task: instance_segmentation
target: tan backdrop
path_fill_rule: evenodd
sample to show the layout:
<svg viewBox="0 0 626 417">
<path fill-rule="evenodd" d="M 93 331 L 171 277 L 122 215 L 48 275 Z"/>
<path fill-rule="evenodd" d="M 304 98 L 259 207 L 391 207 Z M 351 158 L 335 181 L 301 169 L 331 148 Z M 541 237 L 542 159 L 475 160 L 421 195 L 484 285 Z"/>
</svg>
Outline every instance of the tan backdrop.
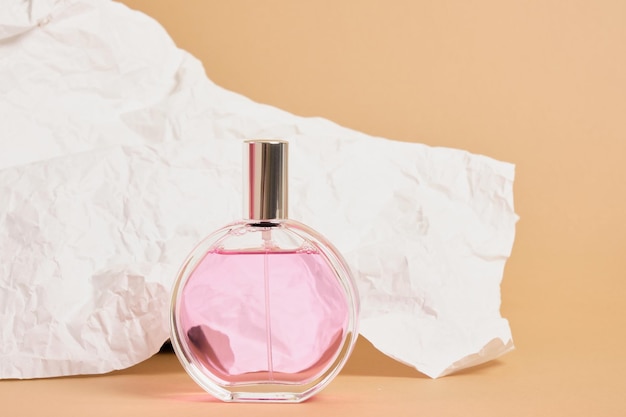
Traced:
<svg viewBox="0 0 626 417">
<path fill-rule="evenodd" d="M 219 85 L 300 115 L 325 117 L 351 128 L 392 139 L 465 149 L 517 164 L 515 194 L 519 220 L 515 245 L 502 284 L 502 314 L 510 320 L 518 350 L 472 372 L 496 377 L 537 378 L 553 388 L 543 395 L 567 397 L 564 390 L 595 389 L 598 397 L 619 385 L 626 368 L 626 221 L 626 2 L 605 0 L 582 2 L 547 0 L 540 1 L 332 0 L 269 0 L 187 1 L 124 0 L 127 5 L 153 16 L 165 27 L 178 45 L 203 61 L 208 76 Z M 384 357 L 361 340 L 347 372 L 410 375 L 417 373 Z M 528 379 L 529 396 L 534 395 L 532 379 Z"/>
</svg>

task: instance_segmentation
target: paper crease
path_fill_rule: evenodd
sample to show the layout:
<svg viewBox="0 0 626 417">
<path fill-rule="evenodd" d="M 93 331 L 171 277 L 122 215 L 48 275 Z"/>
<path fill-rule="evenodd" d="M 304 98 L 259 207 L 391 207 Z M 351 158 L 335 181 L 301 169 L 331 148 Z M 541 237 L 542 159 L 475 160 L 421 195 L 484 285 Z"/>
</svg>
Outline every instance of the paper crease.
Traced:
<svg viewBox="0 0 626 417">
<path fill-rule="evenodd" d="M 208 80 L 199 61 L 176 47 L 159 23 L 120 4 L 104 0 L 35 1 L 9 2 L 0 5 L 0 198 L 0 348 L 0 378 L 26 378 L 98 373 L 129 367 L 153 355 L 168 337 L 169 291 L 181 261 L 201 237 L 241 215 L 241 139 L 256 137 L 281 137 L 291 141 L 290 215 L 322 232 L 342 251 L 356 275 L 362 303 L 360 332 L 382 352 L 434 378 L 493 359 L 513 347 L 509 323 L 500 316 L 500 283 L 513 243 L 517 218 L 513 208 L 514 165 L 460 150 L 397 142 L 365 135 L 320 118 L 302 118 L 226 90 Z"/>
</svg>

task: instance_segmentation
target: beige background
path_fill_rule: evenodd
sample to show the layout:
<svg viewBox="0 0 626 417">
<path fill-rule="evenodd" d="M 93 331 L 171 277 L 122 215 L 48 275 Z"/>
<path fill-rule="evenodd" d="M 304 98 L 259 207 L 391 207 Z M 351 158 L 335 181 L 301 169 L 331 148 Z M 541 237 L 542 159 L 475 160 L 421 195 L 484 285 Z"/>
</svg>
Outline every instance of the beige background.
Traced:
<svg viewBox="0 0 626 417">
<path fill-rule="evenodd" d="M 516 208 L 521 217 L 515 244 L 502 284 L 502 314 L 510 320 L 517 350 L 495 361 L 434 381 L 378 353 L 362 339 L 345 370 L 322 394 L 299 406 L 215 403 L 185 374 L 173 355 L 159 355 L 133 368 L 100 376 L 0 382 L 0 403 L 6 415 L 123 416 L 348 416 L 414 415 L 433 416 L 626 416 L 626 221 L 626 24 L 626 1 L 484 0 L 471 1 L 421 0 L 124 0 L 128 5 L 152 15 L 166 28 L 178 45 L 203 60 L 208 76 L 219 85 L 304 116 L 323 116 L 351 128 L 388 138 L 465 149 L 517 164 Z"/>
<path fill-rule="evenodd" d="M 285 0 L 174 1 L 124 0 L 126 4 L 153 16 L 165 27 L 178 45 L 203 61 L 208 76 L 219 85 L 300 115 L 325 117 L 351 128 L 388 138 L 464 149 L 516 164 L 515 207 L 521 218 L 512 257 L 507 265 L 502 286 L 502 316 L 509 318 L 518 350 L 469 373 L 479 381 L 491 381 L 491 390 L 519 405 L 534 401 L 551 401 L 538 409 L 554 411 L 571 402 L 569 415 L 576 415 L 576 410 L 597 410 L 599 415 L 626 414 L 623 376 L 626 372 L 626 221 L 626 1 L 559 1 L 321 0 L 307 1 Z M 346 372 L 419 376 L 416 372 L 385 358 L 361 340 Z M 584 400 L 588 409 L 575 402 Z"/>
</svg>

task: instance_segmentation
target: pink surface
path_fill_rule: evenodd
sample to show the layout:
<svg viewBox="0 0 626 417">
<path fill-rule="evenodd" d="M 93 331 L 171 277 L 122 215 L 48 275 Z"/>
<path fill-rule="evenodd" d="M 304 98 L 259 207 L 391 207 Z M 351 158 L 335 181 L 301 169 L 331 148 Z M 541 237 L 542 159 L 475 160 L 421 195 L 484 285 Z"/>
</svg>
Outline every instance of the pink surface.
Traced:
<svg viewBox="0 0 626 417">
<path fill-rule="evenodd" d="M 189 278 L 182 290 L 180 316 L 181 329 L 194 355 L 207 370 L 226 384 L 258 382 L 264 381 L 305 383 L 318 377 L 330 366 L 337 355 L 347 328 L 348 306 L 342 287 L 322 255 L 311 251 L 245 252 L 218 250 L 207 253 Z"/>
</svg>

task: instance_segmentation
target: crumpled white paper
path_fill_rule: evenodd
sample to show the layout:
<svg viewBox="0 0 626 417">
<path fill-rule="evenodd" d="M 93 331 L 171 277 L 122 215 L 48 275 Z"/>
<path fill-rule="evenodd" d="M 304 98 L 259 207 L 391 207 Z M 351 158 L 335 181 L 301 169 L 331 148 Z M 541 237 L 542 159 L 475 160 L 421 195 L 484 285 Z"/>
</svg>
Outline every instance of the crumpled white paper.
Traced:
<svg viewBox="0 0 626 417">
<path fill-rule="evenodd" d="M 0 299 L 0 378 L 25 378 L 97 373 L 128 367 L 150 357 L 168 337 L 169 293 L 179 265 L 200 237 L 241 215 L 241 140 L 254 137 L 278 137 L 290 140 L 290 214 L 326 235 L 342 251 L 356 274 L 362 302 L 360 333 L 386 354 L 434 378 L 496 357 L 513 348 L 508 322 L 499 315 L 499 286 L 516 231 L 512 189 L 514 165 L 459 150 L 396 142 L 364 135 L 318 118 L 301 118 L 222 89 L 207 79 L 200 62 L 175 46 L 167 34 L 155 21 L 118 3 L 102 0 L 4 2 L 0 8 Z"/>
</svg>

